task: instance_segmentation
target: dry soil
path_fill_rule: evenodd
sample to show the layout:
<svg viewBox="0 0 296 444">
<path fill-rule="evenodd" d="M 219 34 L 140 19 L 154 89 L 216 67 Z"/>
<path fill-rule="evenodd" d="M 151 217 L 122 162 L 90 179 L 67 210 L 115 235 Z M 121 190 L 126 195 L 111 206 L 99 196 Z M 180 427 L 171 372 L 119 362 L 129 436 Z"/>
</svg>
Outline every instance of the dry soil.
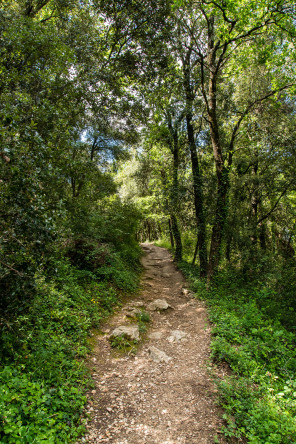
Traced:
<svg viewBox="0 0 296 444">
<path fill-rule="evenodd" d="M 208 371 L 211 332 L 204 303 L 193 298 L 181 273 L 177 270 L 171 257 L 167 250 L 150 244 L 143 244 L 144 255 L 142 261 L 144 269 L 141 290 L 133 300 L 129 300 L 103 327 L 103 333 L 95 337 L 96 342 L 91 360 L 95 388 L 89 393 L 86 411 L 90 416 L 87 425 L 87 435 L 79 442 L 96 443 L 135 444 L 212 444 L 218 441 L 214 436 L 219 436 L 219 442 L 223 442 L 219 430 L 222 424 L 221 413 L 215 403 L 217 393 Z M 155 299 L 165 299 L 171 307 L 162 312 L 154 311 L 150 312 L 151 321 L 148 325 L 148 330 L 138 347 L 136 354 L 113 351 L 108 337 L 115 327 L 137 321 L 126 316 L 131 308 L 142 304 L 146 307 Z M 154 360 L 149 347 L 154 347 L 166 354 L 165 361 L 158 362 Z"/>
</svg>

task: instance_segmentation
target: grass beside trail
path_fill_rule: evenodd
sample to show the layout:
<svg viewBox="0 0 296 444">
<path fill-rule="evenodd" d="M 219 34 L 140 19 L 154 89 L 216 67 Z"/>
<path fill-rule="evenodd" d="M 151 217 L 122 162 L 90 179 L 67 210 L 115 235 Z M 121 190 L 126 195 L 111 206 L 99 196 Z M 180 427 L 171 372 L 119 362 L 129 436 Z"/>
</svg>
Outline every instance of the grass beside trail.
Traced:
<svg viewBox="0 0 296 444">
<path fill-rule="evenodd" d="M 183 262 L 180 267 L 188 279 L 197 298 L 205 300 L 208 306 L 213 336 L 211 347 L 213 362 L 227 362 L 232 370 L 232 375 L 216 381 L 219 389 L 221 405 L 225 410 L 224 418 L 227 424 L 223 429 L 223 434 L 238 443 L 244 436 L 250 444 L 296 444 L 296 364 L 295 331 L 296 319 L 293 305 L 287 294 L 283 295 L 284 288 L 273 289 L 266 279 L 264 283 L 247 282 L 242 274 L 234 270 L 222 271 L 208 292 L 203 281 L 197 278 L 197 269 Z"/>
<path fill-rule="evenodd" d="M 26 309 L 18 313 L 17 308 L 11 320 L 1 321 L 0 370 L 0 442 L 14 444 L 68 443 L 73 442 L 84 432 L 84 426 L 81 420 L 81 413 L 86 402 L 85 393 L 91 381 L 85 364 L 85 358 L 90 350 L 89 335 L 91 328 L 98 327 L 103 318 L 109 315 L 124 293 L 136 291 L 140 269 L 138 261 L 140 250 L 134 256 L 133 263 L 128 263 L 118 252 L 110 251 L 104 255 L 105 264 L 93 271 L 79 269 L 70 264 L 65 258 L 55 262 L 55 277 L 47 278 L 45 272 L 35 276 L 35 291 L 34 298 L 28 302 Z"/>
</svg>

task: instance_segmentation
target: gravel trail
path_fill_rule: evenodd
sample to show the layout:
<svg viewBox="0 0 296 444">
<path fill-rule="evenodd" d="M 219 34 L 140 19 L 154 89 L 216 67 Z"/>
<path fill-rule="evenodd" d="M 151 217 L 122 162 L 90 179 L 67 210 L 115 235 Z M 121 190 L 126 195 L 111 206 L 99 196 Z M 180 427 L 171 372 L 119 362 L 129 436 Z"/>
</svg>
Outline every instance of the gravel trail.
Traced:
<svg viewBox="0 0 296 444">
<path fill-rule="evenodd" d="M 219 442 L 225 442 L 218 432 L 222 424 L 221 412 L 215 404 L 217 394 L 206 367 L 210 351 L 210 328 L 205 307 L 202 302 L 192 298 L 182 275 L 176 268 L 170 255 L 167 250 L 150 244 L 141 244 L 145 253 L 142 259 L 144 269 L 141 290 L 133 300 L 129 300 L 103 327 L 103 333 L 95 338 L 96 343 L 91 360 L 95 388 L 89 393 L 86 411 L 90 414 L 87 426 L 88 434 L 79 441 L 91 444 L 100 443 L 133 444 L 215 444 L 219 435 Z M 148 325 L 148 330 L 140 344 L 135 355 L 116 352 L 111 348 L 109 338 L 111 332 L 118 326 L 127 326 L 134 322 L 130 316 L 131 311 L 139 309 L 142 304 L 149 313 L 151 320 Z M 150 304 L 158 299 L 167 301 L 169 308 L 155 311 L 155 304 Z"/>
</svg>

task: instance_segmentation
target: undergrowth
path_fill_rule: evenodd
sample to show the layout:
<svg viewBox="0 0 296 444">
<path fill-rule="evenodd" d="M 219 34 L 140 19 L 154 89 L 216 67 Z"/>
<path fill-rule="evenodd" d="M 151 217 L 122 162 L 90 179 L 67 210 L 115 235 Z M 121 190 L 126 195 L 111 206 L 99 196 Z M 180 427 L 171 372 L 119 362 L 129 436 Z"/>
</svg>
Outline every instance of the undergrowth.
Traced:
<svg viewBox="0 0 296 444">
<path fill-rule="evenodd" d="M 279 284 L 272 286 L 268 284 L 268 278 L 248 282 L 242 274 L 234 270 L 222 271 L 208 292 L 203 281 L 197 278 L 197 269 L 183 262 L 180 267 L 189 280 L 197 297 L 206 300 L 209 310 L 209 315 L 213 326 L 212 331 L 213 335 L 211 347 L 213 362 L 227 362 L 231 369 L 230 375 L 222 379 L 217 378 L 221 405 L 225 410 L 224 418 L 226 424 L 223 429 L 224 435 L 238 443 L 245 437 L 250 444 L 296 444 L 296 380 L 295 315 L 293 303 L 279 305 L 279 300 L 284 297 L 277 290 Z"/>
<path fill-rule="evenodd" d="M 124 293 L 131 292 L 137 288 L 139 269 L 138 263 L 139 251 L 134 256 L 134 265 L 126 263 L 118 253 L 109 248 L 105 253 L 103 263 L 92 270 L 88 267 L 78 267 L 65 258 L 55 259 L 54 272 L 49 277 L 43 268 L 35 275 L 34 296 L 20 313 L 13 317 L 0 319 L 2 340 L 0 346 L 1 363 L 0 370 L 0 442 L 13 444 L 52 443 L 72 443 L 83 433 L 84 427 L 80 419 L 81 413 L 86 401 L 85 393 L 90 384 L 90 380 L 84 360 L 90 350 L 88 338 L 91 328 L 98 327 L 103 318 L 110 314 Z"/>
<path fill-rule="evenodd" d="M 139 340 L 133 340 L 128 337 L 124 334 L 116 336 L 110 338 L 110 343 L 112 347 L 125 353 L 136 353 L 137 347 Z M 139 331 L 140 335 L 144 335 L 147 330 L 147 325 L 150 321 L 150 317 L 149 313 L 142 309 L 137 313 L 135 314 L 134 318 L 137 322 L 138 328 L 139 326 Z"/>
</svg>

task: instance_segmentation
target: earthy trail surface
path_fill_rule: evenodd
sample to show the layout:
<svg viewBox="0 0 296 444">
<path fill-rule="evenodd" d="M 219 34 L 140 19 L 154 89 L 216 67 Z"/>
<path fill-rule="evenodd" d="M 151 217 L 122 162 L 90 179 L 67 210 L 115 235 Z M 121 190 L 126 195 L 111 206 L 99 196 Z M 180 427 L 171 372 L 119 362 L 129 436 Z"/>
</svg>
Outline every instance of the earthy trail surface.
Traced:
<svg viewBox="0 0 296 444">
<path fill-rule="evenodd" d="M 206 366 L 209 355 L 210 331 L 207 320 L 207 315 L 203 302 L 191 298 L 182 275 L 176 268 L 167 250 L 150 244 L 142 244 L 145 254 L 142 261 L 145 270 L 140 295 L 126 305 L 103 326 L 104 334 L 97 337 L 92 362 L 95 389 L 90 392 L 87 410 L 91 416 L 87 425 L 88 433 L 81 441 L 88 443 L 141 444 L 213 444 L 221 423 L 221 413 L 215 405 L 215 389 L 210 379 Z M 109 336 L 113 329 L 122 325 L 129 325 L 130 319 L 126 316 L 133 307 L 138 308 L 141 304 L 150 312 L 151 321 L 148 325 L 148 332 L 138 348 L 136 355 L 117 353 L 110 347 Z M 147 307 L 155 299 L 165 299 L 171 307 L 163 311 L 151 311 Z"/>
</svg>

